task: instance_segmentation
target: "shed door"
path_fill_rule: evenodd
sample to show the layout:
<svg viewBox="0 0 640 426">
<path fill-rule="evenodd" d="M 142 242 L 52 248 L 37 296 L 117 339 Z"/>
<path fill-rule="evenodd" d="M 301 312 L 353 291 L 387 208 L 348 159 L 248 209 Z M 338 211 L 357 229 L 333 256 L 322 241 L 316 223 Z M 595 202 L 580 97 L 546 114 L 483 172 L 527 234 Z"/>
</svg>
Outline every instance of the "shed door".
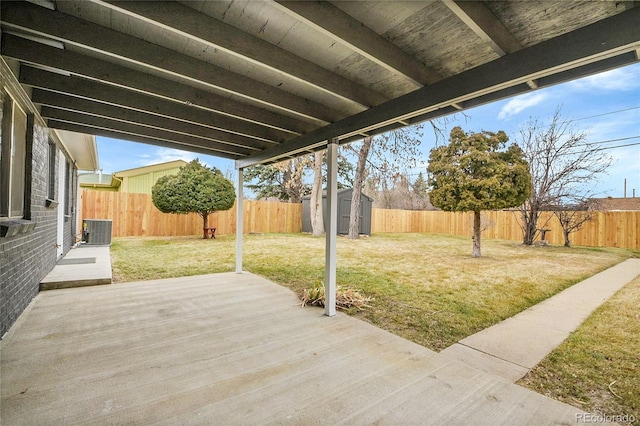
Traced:
<svg viewBox="0 0 640 426">
<path fill-rule="evenodd" d="M 338 225 L 337 230 L 338 234 L 342 234 L 346 235 L 349 231 L 349 227 L 351 204 L 351 199 L 342 198 L 344 199 L 340 199 L 339 205 L 338 218 Z M 364 200 L 361 200 L 360 216 L 360 220 L 359 233 L 363 233 L 363 204 Z"/>
<path fill-rule="evenodd" d="M 340 199 L 338 215 L 338 225 L 337 230 L 338 234 L 348 234 L 349 229 L 350 211 L 351 199 L 344 199 Z"/>
</svg>

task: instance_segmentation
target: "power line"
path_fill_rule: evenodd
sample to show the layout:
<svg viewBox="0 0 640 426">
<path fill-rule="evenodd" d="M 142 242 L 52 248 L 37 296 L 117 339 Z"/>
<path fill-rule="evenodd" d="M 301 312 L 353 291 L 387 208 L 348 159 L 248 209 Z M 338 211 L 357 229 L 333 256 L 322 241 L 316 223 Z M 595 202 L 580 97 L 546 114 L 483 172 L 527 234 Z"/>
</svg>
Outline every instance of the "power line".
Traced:
<svg viewBox="0 0 640 426">
<path fill-rule="evenodd" d="M 620 112 L 624 112 L 636 109 L 640 109 L 640 106 L 636 106 L 628 108 L 614 111 L 599 114 L 591 116 L 574 119 L 572 120 L 567 120 L 570 122 L 584 120 L 594 118 L 596 118 L 608 115 L 620 113 Z"/>
<path fill-rule="evenodd" d="M 555 158 L 560 157 L 579 155 L 587 152 L 583 150 L 573 151 L 564 151 L 558 152 L 558 150 L 553 150 L 552 152 L 548 152 L 544 149 L 543 149 L 531 155 L 533 159 Z M 640 145 L 640 142 L 636 142 L 638 143 L 625 144 L 614 146 L 609 146 L 597 148 L 592 148 L 587 151 L 590 153 L 604 151 L 618 148 L 622 148 Z M 590 144 L 584 144 L 582 145 L 576 145 L 566 149 L 571 149 L 589 145 Z M 609 141 L 601 141 L 604 142 L 614 142 L 615 140 Z"/>
<path fill-rule="evenodd" d="M 588 142 L 583 144 L 578 144 L 574 146 L 588 146 L 601 144 L 617 142 L 634 139 L 640 138 L 640 135 L 636 136 L 633 136 L 621 138 L 605 140 L 603 141 L 592 142 Z"/>
<path fill-rule="evenodd" d="M 640 106 L 634 106 L 628 108 L 612 111 L 602 113 L 590 116 L 572 119 L 564 119 L 560 120 L 559 125 L 567 125 L 574 122 L 578 121 L 591 119 L 605 116 L 629 111 L 637 109 L 640 109 Z M 552 126 L 555 120 L 551 120 L 553 123 L 548 123 L 549 119 L 542 121 L 538 118 L 533 121 L 540 122 L 539 129 L 548 128 Z"/>
<path fill-rule="evenodd" d="M 602 151 L 620 148 L 623 148 L 640 145 L 640 142 L 636 142 L 638 143 L 623 144 L 615 146 L 602 147 L 593 149 L 593 151 Z M 598 143 L 610 143 L 625 140 L 640 138 L 640 134 L 639 136 L 628 137 L 628 138 L 613 139 L 605 141 L 595 142 Z M 557 156 L 562 156 L 579 154 L 579 152 L 566 152 L 557 154 Z M 406 174 L 407 177 L 411 177 L 416 176 L 420 173 L 422 173 L 422 169 L 417 172 L 409 173 Z M 413 168 L 420 168 L 424 167 L 426 171 L 426 163 L 421 165 Z M 584 146 L 589 144 L 583 145 L 575 145 L 578 146 Z"/>
<path fill-rule="evenodd" d="M 566 121 L 567 123 L 595 118 L 629 111 L 633 110 L 640 109 L 640 106 L 634 106 L 628 108 L 612 111 L 590 116 L 569 120 Z M 583 144 L 578 144 L 574 147 L 587 146 L 591 146 L 611 143 L 640 138 L 640 134 L 636 136 L 632 136 L 593 142 L 587 142 Z M 594 148 L 594 151 L 601 151 L 640 145 L 640 143 L 633 143 L 631 144 L 624 144 L 615 146 L 596 148 Z M 566 152 L 558 155 L 574 155 L 579 152 Z M 421 171 L 417 173 L 408 173 L 407 176 L 417 176 Z M 426 165 L 424 161 L 422 165 L 426 170 Z M 421 168 L 419 165 L 413 168 Z"/>
<path fill-rule="evenodd" d="M 596 142 L 592 143 L 578 144 L 568 148 L 571 149 L 583 146 L 588 146 L 607 143 L 618 142 L 623 140 L 627 140 L 640 138 L 640 136 L 633 136 L 633 137 L 614 139 Z M 633 146 L 640 145 L 640 142 L 637 143 L 625 144 L 615 146 L 611 146 L 596 148 L 592 148 L 589 152 L 596 152 L 619 148 L 621 148 Z M 585 151 L 577 151 L 561 152 L 557 153 L 557 150 L 554 156 L 562 156 L 577 155 Z M 545 154 L 543 149 L 543 152 L 534 154 L 536 158 L 543 158 L 548 155 Z"/>
<path fill-rule="evenodd" d="M 613 149 L 626 147 L 640 145 L 640 142 L 637 143 L 627 144 L 609 147 L 605 147 L 594 149 L 594 151 L 599 151 Z"/>
</svg>

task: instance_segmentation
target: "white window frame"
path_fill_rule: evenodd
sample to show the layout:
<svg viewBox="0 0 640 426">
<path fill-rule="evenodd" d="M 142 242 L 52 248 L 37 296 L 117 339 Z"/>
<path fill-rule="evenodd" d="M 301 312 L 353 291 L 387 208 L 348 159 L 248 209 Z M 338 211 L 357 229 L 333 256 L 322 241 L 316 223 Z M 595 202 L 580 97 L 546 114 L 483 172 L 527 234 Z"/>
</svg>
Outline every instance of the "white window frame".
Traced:
<svg viewBox="0 0 640 426">
<path fill-rule="evenodd" d="M 25 196 L 27 135 L 28 125 L 28 115 L 11 96 L 5 94 L 3 104 L 2 126 L 0 140 L 0 218 L 23 218 L 26 204 Z"/>
</svg>

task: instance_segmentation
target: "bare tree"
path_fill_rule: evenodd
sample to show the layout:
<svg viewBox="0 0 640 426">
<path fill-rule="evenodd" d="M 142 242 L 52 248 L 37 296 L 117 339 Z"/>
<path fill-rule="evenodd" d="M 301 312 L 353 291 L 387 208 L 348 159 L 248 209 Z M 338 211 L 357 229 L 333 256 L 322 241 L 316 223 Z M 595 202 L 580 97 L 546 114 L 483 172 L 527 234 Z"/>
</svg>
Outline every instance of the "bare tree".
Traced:
<svg viewBox="0 0 640 426">
<path fill-rule="evenodd" d="M 308 194 L 308 184 L 304 184 L 303 177 L 306 169 L 309 165 L 310 160 L 309 156 L 302 156 L 284 162 L 278 163 L 275 166 L 282 170 L 284 175 L 284 187 L 291 203 L 300 203 L 304 195 Z"/>
<path fill-rule="evenodd" d="M 579 196 L 586 186 L 607 170 L 613 159 L 594 144 L 587 143 L 588 134 L 575 128 L 570 121 L 561 117 L 561 108 L 557 108 L 548 126 L 533 117 L 521 130 L 516 140 L 523 150 L 529 166 L 532 182 L 531 196 L 520 208 L 520 226 L 523 232 L 523 244 L 532 245 L 540 231 L 538 223 L 542 211 L 549 210 Z M 546 223 L 541 226 L 546 227 Z"/>
<path fill-rule="evenodd" d="M 376 196 L 377 206 L 387 209 L 399 209 L 410 210 L 414 209 L 414 195 L 411 189 L 411 184 L 404 174 L 398 174 L 393 178 L 392 187 L 387 186 L 386 178 L 383 182 L 382 188 L 377 192 Z"/>
<path fill-rule="evenodd" d="M 357 153 L 358 159 L 354 181 L 352 198 L 351 202 L 349 232 L 348 237 L 352 239 L 359 239 L 359 232 L 361 192 L 363 187 L 366 175 L 370 176 L 373 180 L 389 187 L 389 183 L 401 172 L 405 171 L 406 168 L 414 166 L 419 153 L 419 147 L 423 126 L 419 124 L 394 130 L 376 137 L 368 137 L 364 139 Z"/>
<path fill-rule="evenodd" d="M 368 191 L 373 191 L 372 183 L 383 188 L 389 188 L 393 185 L 393 181 L 399 174 L 406 174 L 406 169 L 414 166 L 419 155 L 419 148 L 423 134 L 424 124 L 416 124 L 416 125 L 404 127 L 385 133 L 374 138 L 370 137 L 365 138 L 358 149 L 350 148 L 356 154 L 358 159 L 353 186 L 353 195 L 351 203 L 349 231 L 348 237 L 354 239 L 359 238 L 359 228 L 361 192 L 366 182 Z M 436 145 L 446 138 L 445 131 L 448 125 L 455 120 L 455 116 L 451 116 L 429 121 L 436 138 Z"/>
<path fill-rule="evenodd" d="M 303 156 L 288 160 L 271 165 L 259 165 L 248 168 L 245 172 L 246 186 L 250 190 L 255 191 L 258 199 L 263 199 L 276 198 L 282 201 L 287 201 L 293 203 L 300 203 L 303 196 L 309 194 L 310 189 L 308 184 L 304 182 L 303 178 L 311 160 L 309 156 Z"/>
<path fill-rule="evenodd" d="M 424 178 L 422 173 L 420 172 L 416 180 L 413 184 L 406 175 L 399 173 L 394 177 L 392 186 L 388 188 L 386 184 L 378 185 L 370 180 L 373 186 L 377 188 L 370 194 L 374 200 L 374 207 L 386 209 L 421 210 L 434 210 L 435 208 L 429 201 L 428 187 L 427 182 Z"/>
<path fill-rule="evenodd" d="M 358 153 L 358 160 L 353 184 L 352 197 L 350 209 L 350 219 L 349 224 L 348 237 L 352 239 L 359 239 L 360 217 L 361 194 L 365 178 L 365 168 L 373 140 L 373 137 L 369 136 L 364 139 Z"/>
<path fill-rule="evenodd" d="M 563 231 L 564 243 L 564 247 L 571 247 L 570 234 L 579 230 L 587 222 L 593 218 L 594 210 L 598 207 L 589 201 L 590 197 L 586 197 L 582 198 L 577 202 L 571 205 L 567 204 L 558 206 L 558 209 L 553 211 L 553 215 L 557 218 Z"/>
<path fill-rule="evenodd" d="M 322 171 L 323 159 L 324 151 L 317 151 L 314 155 L 313 169 L 314 177 L 310 197 L 310 211 L 312 231 L 312 235 L 319 236 L 324 233 L 324 227 L 322 203 L 322 181 L 323 183 Z"/>
</svg>

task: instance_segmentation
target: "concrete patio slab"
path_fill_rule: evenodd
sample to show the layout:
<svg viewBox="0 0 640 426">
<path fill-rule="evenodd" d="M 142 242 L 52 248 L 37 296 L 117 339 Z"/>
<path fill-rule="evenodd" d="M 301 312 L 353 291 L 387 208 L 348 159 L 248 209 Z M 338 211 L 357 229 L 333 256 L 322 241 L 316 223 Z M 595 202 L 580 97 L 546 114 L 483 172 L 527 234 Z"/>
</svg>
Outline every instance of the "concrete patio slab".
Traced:
<svg viewBox="0 0 640 426">
<path fill-rule="evenodd" d="M 100 285 L 112 283 L 112 275 L 110 253 L 110 247 L 106 246 L 80 245 L 69 250 L 65 256 L 59 260 L 54 269 L 40 282 L 40 290 L 48 290 L 86 286 Z"/>
<path fill-rule="evenodd" d="M 581 410 L 548 398 L 427 349 L 344 314 L 331 318 L 323 316 L 320 308 L 301 308 L 294 293 L 255 275 L 228 273 L 184 278 L 67 289 L 40 293 L 1 343 L 1 424 L 305 424 L 472 424 L 476 425 L 517 424 L 573 424 Z"/>
<path fill-rule="evenodd" d="M 464 339 L 440 353 L 490 373 L 515 381 L 522 377 L 568 337 L 593 311 L 628 283 L 640 274 L 640 259 L 629 259 L 621 263 L 568 288 L 560 293 L 514 316 Z"/>
<path fill-rule="evenodd" d="M 526 374 L 530 368 L 516 364 L 459 343 L 457 343 L 442 351 L 441 354 L 448 357 L 453 360 L 457 360 L 485 372 L 502 377 L 512 382 L 515 382 Z"/>
</svg>

